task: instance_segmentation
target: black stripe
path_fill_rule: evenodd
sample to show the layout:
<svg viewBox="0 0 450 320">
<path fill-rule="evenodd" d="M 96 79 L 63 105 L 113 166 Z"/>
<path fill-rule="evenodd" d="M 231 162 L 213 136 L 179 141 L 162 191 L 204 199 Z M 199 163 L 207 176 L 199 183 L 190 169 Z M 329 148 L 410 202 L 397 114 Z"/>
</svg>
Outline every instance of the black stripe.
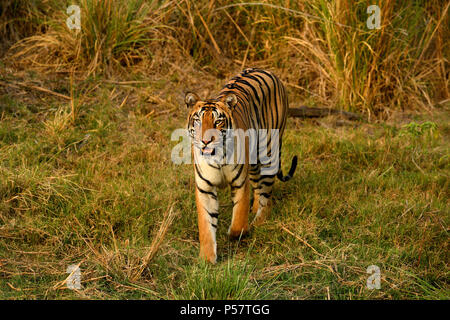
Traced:
<svg viewBox="0 0 450 320">
<path fill-rule="evenodd" d="M 237 83 L 241 83 L 248 86 L 252 91 L 253 93 L 253 97 L 257 99 L 258 105 L 261 105 L 261 102 L 258 96 L 258 93 L 254 86 L 247 81 L 245 80 L 236 80 Z M 259 115 L 257 111 L 258 110 L 255 110 L 257 114 L 257 118 L 259 119 Z M 236 89 L 240 88 L 241 87 L 236 87 Z"/>
<path fill-rule="evenodd" d="M 279 91 L 279 84 L 276 78 L 271 74 L 263 70 L 260 70 L 260 72 L 268 76 L 272 81 L 274 85 L 273 89 L 275 94 L 274 100 L 275 106 L 273 107 L 276 107 L 277 100 L 276 97 L 277 91 Z M 279 113 L 275 112 L 276 118 L 275 124 L 278 124 L 278 114 Z"/>
<path fill-rule="evenodd" d="M 270 180 L 272 181 L 263 181 L 262 180 L 261 185 L 269 186 L 272 186 L 274 184 L 274 180 Z"/>
<path fill-rule="evenodd" d="M 209 166 L 215 169 L 220 169 L 220 165 L 216 167 L 217 166 L 212 165 L 211 163 L 207 163 L 208 165 Z"/>
<path fill-rule="evenodd" d="M 258 182 L 263 179 L 268 178 L 273 178 L 277 175 L 264 175 L 260 176 L 256 179 L 250 179 L 254 182 Z"/>
<path fill-rule="evenodd" d="M 209 186 L 213 186 L 213 184 L 208 180 L 202 176 L 196 164 L 194 166 L 197 173 L 202 180 L 206 182 Z"/>
<path fill-rule="evenodd" d="M 236 176 L 232 179 L 231 184 L 231 186 L 234 182 L 234 181 L 238 179 L 242 172 L 244 165 L 241 165 L 241 167 L 238 172 Z"/>
<path fill-rule="evenodd" d="M 217 212 L 213 212 L 211 213 L 207 210 L 205 209 L 211 217 L 212 218 L 216 218 L 217 219 L 219 215 Z"/>
<path fill-rule="evenodd" d="M 255 76 L 263 81 L 267 89 L 268 98 L 269 104 L 267 107 L 268 112 L 269 110 L 272 111 L 272 109 L 270 108 L 272 100 L 272 95 L 271 93 L 272 89 L 268 84 L 262 75 L 258 74 L 255 75 Z M 272 121 L 272 127 L 274 127 L 273 120 L 273 115 L 271 111 Z"/>
<path fill-rule="evenodd" d="M 245 77 L 253 80 L 253 81 L 257 82 L 259 87 L 261 91 L 261 94 L 263 99 L 262 104 L 259 98 L 258 94 L 254 94 L 257 99 L 259 103 L 258 107 L 259 107 L 261 111 L 261 115 L 262 119 L 261 124 L 265 124 L 266 122 L 266 117 L 267 119 L 265 107 L 267 99 L 266 98 L 265 92 L 263 89 L 263 87 L 260 81 L 258 80 L 257 75 L 250 75 L 246 74 Z M 269 98 L 269 103 L 270 101 L 270 88 L 266 87 L 268 88 Z"/>
<path fill-rule="evenodd" d="M 235 186 L 231 186 L 232 192 L 234 192 L 232 191 L 238 189 L 242 188 L 246 181 L 246 179 L 244 179 L 242 183 L 239 185 Z"/>
<path fill-rule="evenodd" d="M 210 195 L 213 199 L 217 200 L 217 195 L 212 192 L 206 191 L 198 187 L 197 183 L 196 186 L 199 191 L 200 192 L 204 194 L 206 194 Z"/>
</svg>

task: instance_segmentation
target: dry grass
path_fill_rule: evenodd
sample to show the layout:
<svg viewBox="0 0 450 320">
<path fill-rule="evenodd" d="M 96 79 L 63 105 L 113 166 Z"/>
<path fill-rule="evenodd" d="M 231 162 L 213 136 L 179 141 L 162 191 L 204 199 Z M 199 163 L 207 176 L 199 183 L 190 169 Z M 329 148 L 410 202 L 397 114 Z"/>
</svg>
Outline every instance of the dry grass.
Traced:
<svg viewBox="0 0 450 320">
<path fill-rule="evenodd" d="M 75 73 L 83 77 L 95 74 L 102 74 L 110 77 L 120 71 L 129 73 L 130 65 L 134 68 L 133 74 L 177 72 L 190 73 L 191 67 L 203 69 L 222 79 L 247 66 L 255 65 L 276 70 L 302 99 L 317 104 L 366 113 L 368 117 L 387 117 L 395 110 L 431 111 L 436 104 L 449 98 L 448 59 L 449 46 L 445 40 L 449 35 L 449 2 L 432 1 L 411 3 L 407 2 L 385 1 L 378 3 L 381 10 L 381 29 L 367 29 L 366 22 L 369 16 L 365 10 L 372 2 L 361 0 L 351 3 L 339 0 L 330 2 L 321 0 L 296 2 L 284 1 L 276 4 L 266 1 L 255 3 L 232 3 L 217 1 L 164 1 L 158 4 L 152 1 L 132 0 L 125 5 L 119 0 L 98 1 L 84 0 L 80 2 L 82 18 L 81 31 L 69 30 L 65 24 L 66 17 L 61 10 L 50 11 L 41 32 L 17 42 L 9 52 L 10 59 L 18 66 L 38 68 L 47 72 Z M 61 4 L 54 8 L 65 7 Z"/>
</svg>

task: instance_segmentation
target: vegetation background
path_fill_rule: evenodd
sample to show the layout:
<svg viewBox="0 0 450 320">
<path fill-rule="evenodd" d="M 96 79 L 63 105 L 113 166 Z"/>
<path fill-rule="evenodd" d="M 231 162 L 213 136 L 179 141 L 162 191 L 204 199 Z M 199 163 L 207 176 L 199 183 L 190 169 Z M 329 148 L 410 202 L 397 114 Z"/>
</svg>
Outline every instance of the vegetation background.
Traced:
<svg viewBox="0 0 450 320">
<path fill-rule="evenodd" d="M 449 60 L 449 1 L 286 0 L 251 2 L 227 1 L 73 0 L 7 0 L 0 2 L 0 282 L 0 297 L 8 299 L 357 299 L 449 299 Z M 293 181 L 275 184 L 275 205 L 270 219 L 245 239 L 230 243 L 225 232 L 230 222 L 230 199 L 227 192 L 220 193 L 221 211 L 218 233 L 219 264 L 212 266 L 199 262 L 192 167 L 171 163 L 171 148 L 178 142 L 170 141 L 171 131 L 185 126 L 187 111 L 182 101 L 186 90 L 196 90 L 203 98 L 215 94 L 231 76 L 248 66 L 267 68 L 279 76 L 287 86 L 291 108 L 303 105 L 331 108 L 359 113 L 364 120 L 353 122 L 334 116 L 317 119 L 290 119 L 285 135 L 283 157 L 298 155 L 300 164 Z M 80 290 L 68 290 L 66 268 L 73 263 L 79 265 L 82 277 Z M 67 6 L 74 4 L 80 6 L 81 30 L 67 28 Z M 381 289 L 367 289 L 368 266 L 377 264 L 381 273 Z M 376 4 L 380 7 L 381 28 L 369 29 L 367 7 Z"/>
</svg>

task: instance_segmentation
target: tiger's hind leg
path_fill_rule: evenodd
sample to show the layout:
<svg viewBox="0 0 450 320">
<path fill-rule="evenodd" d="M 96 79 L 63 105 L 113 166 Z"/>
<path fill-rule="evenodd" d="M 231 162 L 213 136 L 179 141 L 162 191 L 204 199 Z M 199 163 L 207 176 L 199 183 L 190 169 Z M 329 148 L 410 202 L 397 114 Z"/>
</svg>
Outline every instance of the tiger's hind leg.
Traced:
<svg viewBox="0 0 450 320">
<path fill-rule="evenodd" d="M 268 133 L 264 131 L 259 131 L 258 157 L 257 172 L 253 172 L 251 180 L 256 187 L 254 187 L 254 201 L 252 210 L 255 216 L 251 224 L 257 226 L 265 222 L 265 221 L 270 214 L 272 203 L 272 190 L 275 178 L 279 170 L 280 166 L 279 160 L 280 158 L 282 141 L 279 130 L 271 131 L 271 132 L 269 141 L 268 138 Z"/>
<path fill-rule="evenodd" d="M 254 190 L 254 197 L 255 201 L 253 205 L 253 209 L 252 211 L 255 215 L 254 219 L 251 224 L 256 226 L 260 225 L 265 222 L 270 213 L 272 204 L 272 191 L 273 185 L 275 181 L 275 177 L 281 172 L 281 163 L 280 165 L 281 154 L 282 140 L 280 136 L 279 141 L 279 147 L 277 147 L 278 151 L 272 150 L 269 152 L 271 156 L 273 153 L 278 155 L 278 158 L 270 157 L 270 160 L 274 160 L 276 165 L 278 169 L 276 173 L 273 170 L 272 163 L 262 164 L 258 164 L 259 172 L 259 176 L 257 175 L 251 176 L 251 181 L 257 186 Z"/>
<path fill-rule="evenodd" d="M 257 226 L 262 224 L 266 220 L 269 215 L 271 210 L 272 200 L 272 188 L 274 183 L 275 177 L 274 175 L 262 175 L 257 177 L 253 176 L 252 179 L 253 184 L 257 184 L 254 188 L 254 200 L 252 210 L 255 216 L 251 224 Z"/>
</svg>

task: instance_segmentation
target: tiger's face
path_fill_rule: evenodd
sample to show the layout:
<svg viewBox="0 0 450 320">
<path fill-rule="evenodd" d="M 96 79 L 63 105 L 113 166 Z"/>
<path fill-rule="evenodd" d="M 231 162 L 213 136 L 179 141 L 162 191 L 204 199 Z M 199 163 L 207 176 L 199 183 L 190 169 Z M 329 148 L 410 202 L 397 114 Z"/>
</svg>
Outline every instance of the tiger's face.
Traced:
<svg viewBox="0 0 450 320">
<path fill-rule="evenodd" d="M 200 150 L 202 155 L 212 156 L 216 155 L 218 150 L 223 147 L 226 136 L 228 130 L 233 129 L 232 109 L 236 103 L 236 96 L 233 94 L 226 97 L 222 100 L 211 99 L 203 101 L 194 93 L 187 93 L 185 99 L 187 107 L 191 109 L 188 118 L 188 131 L 193 141 L 193 145 Z"/>
</svg>

